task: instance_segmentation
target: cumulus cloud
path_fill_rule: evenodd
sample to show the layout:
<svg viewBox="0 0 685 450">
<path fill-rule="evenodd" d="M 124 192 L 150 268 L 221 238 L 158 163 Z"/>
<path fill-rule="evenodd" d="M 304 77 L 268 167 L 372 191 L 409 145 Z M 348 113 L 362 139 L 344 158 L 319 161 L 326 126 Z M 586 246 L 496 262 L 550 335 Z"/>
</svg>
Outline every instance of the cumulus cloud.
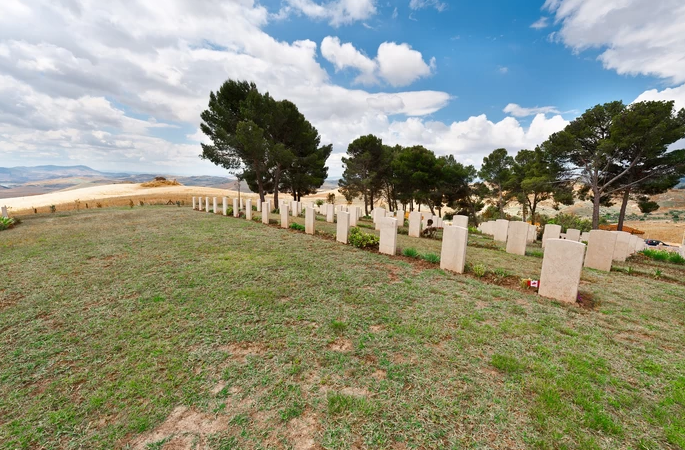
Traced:
<svg viewBox="0 0 685 450">
<path fill-rule="evenodd" d="M 532 115 L 552 113 L 559 114 L 561 113 L 554 107 L 552 106 L 526 108 L 514 103 L 509 103 L 502 111 L 515 117 L 527 117 Z"/>
<path fill-rule="evenodd" d="M 393 42 L 382 43 L 379 47 L 377 57 L 373 60 L 358 50 L 350 43 L 342 44 L 339 38 L 329 36 L 323 39 L 321 46 L 322 57 L 334 64 L 336 71 L 348 68 L 353 68 L 360 71 L 360 75 L 355 79 L 355 83 L 368 84 L 380 83 L 380 78 L 395 87 L 408 85 L 420 78 L 431 75 L 435 68 L 435 58 L 431 59 L 428 65 L 426 64 L 421 53 L 413 49 L 407 44 L 397 44 Z"/>
<path fill-rule="evenodd" d="M 599 57 L 605 68 L 615 70 L 620 74 L 649 75 L 667 79 L 674 83 L 685 83 L 685 59 L 682 54 L 685 47 L 685 33 L 683 27 L 685 20 L 685 2 L 677 0 L 546 0 L 543 8 L 554 14 L 555 22 L 560 24 L 560 29 L 552 37 L 577 51 L 581 51 L 592 48 L 603 49 Z"/>
<path fill-rule="evenodd" d="M 436 65 L 435 58 L 431 58 L 429 65 L 424 62 L 422 54 L 418 51 L 412 49 L 410 45 L 406 44 L 397 44 L 393 42 L 384 42 L 379 46 L 377 59 L 379 68 L 380 75 L 389 83 L 394 86 L 405 86 L 422 77 L 429 76 L 435 68 Z"/>
<path fill-rule="evenodd" d="M 311 0 L 287 0 L 287 4 L 279 13 L 279 18 L 287 17 L 292 12 L 300 13 L 317 20 L 328 20 L 331 25 L 336 27 L 367 19 L 376 14 L 375 0 L 335 0 L 324 3 L 318 3 Z"/>
<path fill-rule="evenodd" d="M 198 130 L 200 113 L 206 106 L 210 90 L 215 90 L 228 78 L 251 80 L 277 99 L 291 99 L 322 134 L 322 142 L 335 144 L 330 163 L 332 177 L 341 173 L 341 157 L 351 140 L 363 134 L 376 133 L 389 143 L 408 145 L 423 144 L 441 154 L 451 153 L 480 164 L 479 156 L 501 146 L 514 150 L 533 146 L 562 124 L 563 118 L 536 116 L 527 128 L 510 116 L 497 123 L 480 116 L 447 124 L 427 118 L 451 102 L 449 93 L 437 91 L 372 92 L 335 85 L 319 62 L 318 43 L 306 39 L 290 42 L 279 41 L 263 31 L 270 18 L 269 11 L 252 0 L 204 3 L 182 0 L 150 5 L 150 1 L 106 2 L 37 0 L 29 3 L 15 2 L 0 15 L 0 130 L 0 159 L 3 165 L 28 165 L 44 163 L 90 164 L 102 170 L 163 170 L 170 173 L 226 173 L 199 158 L 200 145 L 206 139 Z M 421 54 L 406 44 L 382 43 L 374 60 L 331 37 L 321 49 L 337 68 L 351 67 L 363 74 L 371 73 L 395 87 L 434 73 L 435 61 L 425 62 Z M 363 3 L 344 2 L 348 16 L 362 17 Z"/>
</svg>

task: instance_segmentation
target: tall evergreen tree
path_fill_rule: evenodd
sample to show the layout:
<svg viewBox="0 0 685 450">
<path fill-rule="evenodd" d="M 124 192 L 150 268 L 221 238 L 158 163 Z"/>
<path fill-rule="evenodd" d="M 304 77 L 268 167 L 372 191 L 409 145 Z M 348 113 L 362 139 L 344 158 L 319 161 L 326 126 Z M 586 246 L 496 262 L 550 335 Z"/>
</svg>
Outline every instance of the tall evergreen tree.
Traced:
<svg viewBox="0 0 685 450">
<path fill-rule="evenodd" d="M 370 213 L 369 206 L 372 210 L 383 186 L 383 165 L 385 156 L 382 140 L 374 135 L 366 135 L 356 139 L 348 145 L 347 156 L 342 158 L 345 169 L 342 177 L 339 181 L 339 186 L 344 195 L 350 195 L 355 192 L 364 199 L 366 216 Z"/>
<path fill-rule="evenodd" d="M 500 218 L 504 218 L 505 190 L 511 176 L 511 169 L 514 162 L 513 158 L 509 156 L 506 149 L 501 148 L 495 150 L 489 155 L 483 158 L 483 163 L 478 174 L 480 178 L 491 185 L 496 195 L 496 202 L 499 212 Z"/>
</svg>

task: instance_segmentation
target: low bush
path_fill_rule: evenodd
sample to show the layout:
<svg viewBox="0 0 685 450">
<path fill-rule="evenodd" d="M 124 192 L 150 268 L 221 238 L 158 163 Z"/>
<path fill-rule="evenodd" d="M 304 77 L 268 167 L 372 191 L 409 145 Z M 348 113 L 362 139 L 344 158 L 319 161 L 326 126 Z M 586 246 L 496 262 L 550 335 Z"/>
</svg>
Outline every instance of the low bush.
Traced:
<svg viewBox="0 0 685 450">
<path fill-rule="evenodd" d="M 358 248 L 378 248 L 379 244 L 379 237 L 371 234 L 362 232 L 358 227 L 352 227 L 350 230 L 349 239 L 349 243 L 354 246 Z"/>
<path fill-rule="evenodd" d="M 473 273 L 478 277 L 482 277 L 486 275 L 487 270 L 486 266 L 482 264 L 477 264 L 472 267 L 472 269 Z"/>
<path fill-rule="evenodd" d="M 406 248 L 402 250 L 402 253 L 403 255 L 408 257 L 415 258 L 419 256 L 419 254 L 417 250 L 413 248 Z"/>
<path fill-rule="evenodd" d="M 656 261 L 668 262 L 681 265 L 685 263 L 685 259 L 680 254 L 663 250 L 644 249 L 641 253 L 650 258 Z"/>
<path fill-rule="evenodd" d="M 291 223 L 289 227 L 291 229 L 299 231 L 305 231 L 305 226 L 301 225 L 297 223 Z"/>
<path fill-rule="evenodd" d="M 436 264 L 440 262 L 440 256 L 434 253 L 429 253 L 422 255 L 421 258 L 428 262 Z"/>
<path fill-rule="evenodd" d="M 0 231 L 8 229 L 13 227 L 16 223 L 14 219 L 12 218 L 0 217 Z"/>
</svg>

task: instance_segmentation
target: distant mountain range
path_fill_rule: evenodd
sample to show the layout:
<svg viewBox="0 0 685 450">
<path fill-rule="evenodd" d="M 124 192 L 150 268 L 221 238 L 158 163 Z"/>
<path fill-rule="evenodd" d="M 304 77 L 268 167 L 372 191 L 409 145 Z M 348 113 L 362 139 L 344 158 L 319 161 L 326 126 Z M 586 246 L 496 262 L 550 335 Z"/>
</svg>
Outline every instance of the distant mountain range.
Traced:
<svg viewBox="0 0 685 450">
<path fill-rule="evenodd" d="M 83 165 L 73 166 L 66 166 L 45 165 L 45 166 L 0 168 L 0 198 L 8 198 L 42 194 L 62 190 L 116 183 L 140 183 L 151 180 L 158 176 L 163 176 L 169 179 L 175 179 L 180 183 L 187 186 L 209 187 L 234 190 L 238 190 L 238 180 L 228 177 L 206 176 L 177 176 L 160 173 L 135 174 L 102 172 Z M 335 189 L 337 185 L 337 179 L 326 180 L 321 189 L 326 190 Z M 246 182 L 240 182 L 240 189 L 244 192 L 249 192 Z"/>
</svg>

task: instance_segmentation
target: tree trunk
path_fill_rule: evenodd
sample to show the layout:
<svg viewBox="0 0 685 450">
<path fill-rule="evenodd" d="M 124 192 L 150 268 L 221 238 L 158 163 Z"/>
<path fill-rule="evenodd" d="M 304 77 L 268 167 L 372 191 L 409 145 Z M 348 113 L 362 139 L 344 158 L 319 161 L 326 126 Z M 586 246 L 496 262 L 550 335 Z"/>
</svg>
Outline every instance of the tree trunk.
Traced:
<svg viewBox="0 0 685 450">
<path fill-rule="evenodd" d="M 498 190 L 498 202 L 500 219 L 504 219 L 503 202 L 503 196 L 501 186 Z"/>
<path fill-rule="evenodd" d="M 626 211 L 631 189 L 629 187 L 625 189 L 622 201 L 622 203 L 619 215 L 617 228 L 618 232 L 623 230 L 623 225 Z"/>
<path fill-rule="evenodd" d="M 600 203 L 601 199 L 600 197 L 599 190 L 595 187 L 593 187 L 593 204 L 592 225 L 592 229 L 599 229 L 599 221 Z"/>
<path fill-rule="evenodd" d="M 276 170 L 274 174 L 274 208 L 279 208 L 278 200 L 279 188 L 279 186 L 278 188 L 281 172 L 280 166 L 275 169 Z"/>
</svg>

